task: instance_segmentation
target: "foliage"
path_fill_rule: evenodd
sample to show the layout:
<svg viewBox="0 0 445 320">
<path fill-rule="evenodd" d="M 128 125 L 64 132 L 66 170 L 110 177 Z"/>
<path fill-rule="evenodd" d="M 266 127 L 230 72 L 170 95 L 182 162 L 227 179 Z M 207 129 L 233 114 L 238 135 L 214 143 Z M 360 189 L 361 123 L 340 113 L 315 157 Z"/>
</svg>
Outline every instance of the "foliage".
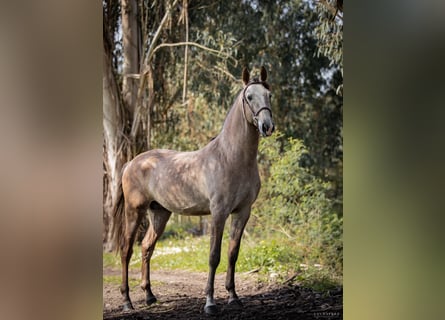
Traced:
<svg viewBox="0 0 445 320">
<path fill-rule="evenodd" d="M 296 246 L 305 264 L 310 265 L 319 264 L 333 270 L 337 273 L 341 273 L 342 265 L 342 218 L 334 210 L 333 201 L 326 196 L 330 193 L 331 185 L 312 174 L 304 164 L 304 159 L 308 152 L 300 140 L 289 138 L 282 143 L 282 134 L 277 133 L 275 138 L 263 139 L 260 145 L 260 150 L 264 157 L 261 162 L 264 174 L 262 190 L 253 211 L 255 218 L 254 231 L 259 229 L 263 235 L 265 230 L 269 230 L 269 233 L 280 232 L 296 242 Z"/>
<path fill-rule="evenodd" d="M 341 71 L 343 76 L 343 0 L 324 0 L 322 1 L 316 1 L 315 7 L 319 17 L 319 24 L 315 27 L 314 31 L 317 42 L 317 56 L 323 55 L 330 60 L 330 65 L 337 65 Z M 342 84 L 336 89 L 337 93 L 341 94 Z"/>
<path fill-rule="evenodd" d="M 337 64 L 342 68 L 343 49 L 342 44 L 343 20 L 342 1 L 332 0 L 316 1 L 316 10 L 319 15 L 320 22 L 314 30 L 318 43 L 317 55 L 322 54 L 330 59 L 331 64 Z M 337 3 L 341 1 L 341 6 Z"/>
<path fill-rule="evenodd" d="M 289 271 L 296 269 L 297 263 L 299 259 L 298 253 L 295 249 L 294 244 L 287 240 L 279 237 L 265 237 L 265 239 L 255 239 L 258 241 L 245 241 L 248 243 L 243 243 L 239 260 L 237 264 L 237 269 L 247 271 L 259 269 L 259 272 L 274 280 L 280 277 L 284 279 Z"/>
</svg>

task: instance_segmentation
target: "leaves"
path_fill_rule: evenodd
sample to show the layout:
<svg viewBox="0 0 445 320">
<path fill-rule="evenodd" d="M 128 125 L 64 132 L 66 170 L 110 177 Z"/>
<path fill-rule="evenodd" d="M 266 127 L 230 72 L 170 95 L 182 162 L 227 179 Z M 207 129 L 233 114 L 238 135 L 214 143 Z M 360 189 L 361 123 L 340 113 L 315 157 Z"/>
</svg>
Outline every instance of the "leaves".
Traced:
<svg viewBox="0 0 445 320">
<path fill-rule="evenodd" d="M 317 56 L 323 55 L 330 59 L 330 66 L 336 65 L 343 71 L 343 49 L 342 45 L 343 39 L 343 18 L 333 18 L 332 10 L 336 5 L 336 1 L 330 1 L 317 1 L 316 4 L 315 9 L 319 17 L 319 23 L 314 30 L 314 34 L 317 40 Z"/>
<path fill-rule="evenodd" d="M 335 211 L 332 200 L 327 196 L 331 187 L 329 182 L 324 182 L 315 176 L 306 168 L 301 166 L 301 159 L 308 152 L 301 140 L 289 138 L 283 143 L 279 141 L 283 137 L 282 133 L 278 133 L 276 138 L 263 139 L 260 144 L 260 150 L 265 154 L 261 162 L 261 167 L 267 166 L 268 175 L 263 178 L 263 187 L 253 213 L 257 218 L 262 230 L 276 230 L 281 228 L 299 244 L 301 255 L 307 265 L 319 264 L 324 265 L 341 273 L 342 265 L 342 219 Z"/>
</svg>

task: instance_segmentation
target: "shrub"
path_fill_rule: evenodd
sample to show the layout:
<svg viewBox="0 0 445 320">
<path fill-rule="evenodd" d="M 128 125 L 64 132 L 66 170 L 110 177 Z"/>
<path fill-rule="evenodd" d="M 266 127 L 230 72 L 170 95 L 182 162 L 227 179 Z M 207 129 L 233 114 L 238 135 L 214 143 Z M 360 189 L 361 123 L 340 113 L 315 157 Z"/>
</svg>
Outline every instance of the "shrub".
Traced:
<svg viewBox="0 0 445 320">
<path fill-rule="evenodd" d="M 260 170 L 263 176 L 263 186 L 256 204 L 253 210 L 254 222 L 253 232 L 257 233 L 261 232 L 263 236 L 270 237 L 272 233 L 280 232 L 295 242 L 293 250 L 299 253 L 304 264 L 309 265 L 319 265 L 334 271 L 338 276 L 342 271 L 342 217 L 337 215 L 333 208 L 333 201 L 326 196 L 330 188 L 330 184 L 311 174 L 308 168 L 300 165 L 308 151 L 300 140 L 292 138 L 284 140 L 282 134 L 278 133 L 274 138 L 262 139 L 260 143 Z"/>
</svg>

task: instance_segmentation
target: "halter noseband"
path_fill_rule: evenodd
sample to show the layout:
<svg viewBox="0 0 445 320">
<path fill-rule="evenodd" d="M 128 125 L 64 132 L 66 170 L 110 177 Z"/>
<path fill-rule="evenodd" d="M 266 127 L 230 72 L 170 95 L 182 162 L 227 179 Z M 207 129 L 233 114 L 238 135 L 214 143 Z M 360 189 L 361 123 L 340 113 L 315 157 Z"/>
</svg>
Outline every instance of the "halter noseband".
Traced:
<svg viewBox="0 0 445 320">
<path fill-rule="evenodd" d="M 265 88 L 269 88 L 266 82 L 262 81 L 257 81 L 255 80 L 251 82 L 247 84 L 243 90 L 243 96 L 242 100 L 243 104 L 243 113 L 245 118 L 245 110 L 244 106 L 245 102 L 246 102 L 252 114 L 253 122 L 254 120 L 254 125 L 257 126 L 258 122 L 258 116 L 262 110 L 268 110 L 272 116 L 272 109 L 266 106 L 261 108 L 256 112 L 255 113 L 252 107 L 246 98 L 245 94 L 248 87 L 255 84 L 262 84 Z"/>
</svg>

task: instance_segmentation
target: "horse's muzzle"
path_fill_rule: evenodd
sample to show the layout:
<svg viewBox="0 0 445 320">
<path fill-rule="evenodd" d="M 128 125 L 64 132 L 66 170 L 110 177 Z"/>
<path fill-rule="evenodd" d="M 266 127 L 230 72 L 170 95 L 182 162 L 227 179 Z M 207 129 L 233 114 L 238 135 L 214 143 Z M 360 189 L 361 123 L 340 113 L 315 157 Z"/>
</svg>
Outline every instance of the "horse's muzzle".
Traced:
<svg viewBox="0 0 445 320">
<path fill-rule="evenodd" d="M 272 121 L 263 121 L 265 122 L 259 121 L 258 124 L 258 128 L 260 133 L 263 137 L 270 136 L 271 136 L 274 131 L 274 125 Z"/>
</svg>

